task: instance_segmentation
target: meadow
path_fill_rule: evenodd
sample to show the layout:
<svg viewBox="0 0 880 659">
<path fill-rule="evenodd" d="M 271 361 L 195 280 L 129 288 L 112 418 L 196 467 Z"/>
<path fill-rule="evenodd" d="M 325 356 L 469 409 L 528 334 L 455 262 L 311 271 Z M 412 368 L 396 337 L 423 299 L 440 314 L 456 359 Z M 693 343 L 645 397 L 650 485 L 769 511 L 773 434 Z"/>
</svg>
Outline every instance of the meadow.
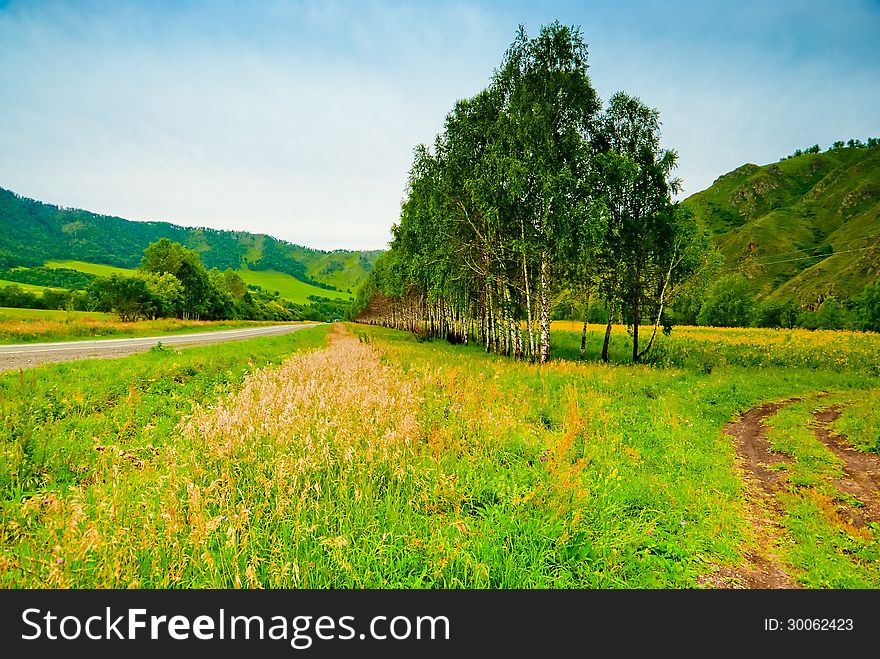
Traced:
<svg viewBox="0 0 880 659">
<path fill-rule="evenodd" d="M 58 261 L 48 261 L 43 265 L 48 268 L 61 268 L 75 270 L 102 277 L 107 277 L 114 275 L 130 276 L 136 272 L 134 269 L 124 268 L 102 264 L 71 260 L 62 260 Z"/>
<path fill-rule="evenodd" d="M 589 328 L 587 361 L 579 362 L 580 325 L 554 325 L 554 360 L 542 367 L 487 354 L 477 345 L 454 346 L 393 330 L 352 324 L 321 326 L 284 336 L 180 351 L 161 349 L 119 360 L 74 362 L 0 376 L 2 525 L 0 587 L 617 588 L 691 588 L 739 585 L 729 574 L 762 547 L 747 506 L 749 483 L 742 478 L 734 440 L 724 431 L 729 421 L 762 402 L 798 399 L 767 421 L 769 442 L 792 463 L 779 468 L 785 485 L 777 495 L 781 518 L 775 541 L 783 567 L 799 586 L 825 588 L 880 587 L 880 529 L 875 522 L 843 523 L 840 511 L 859 507 L 855 497 L 834 488 L 842 468 L 812 432 L 813 412 L 836 404 L 843 411 L 832 426 L 861 448 L 876 450 L 876 410 L 878 336 L 738 330 L 677 329 L 660 339 L 652 364 L 626 365 L 626 333 L 614 333 L 611 365 L 596 361 L 603 328 Z"/>
<path fill-rule="evenodd" d="M 333 299 L 352 299 L 352 295 L 324 289 L 301 281 L 286 273 L 271 271 L 260 271 L 241 269 L 236 271 L 247 284 L 260 286 L 264 290 L 270 292 L 278 292 L 280 297 L 287 299 L 297 304 L 306 304 L 310 303 L 309 296 L 315 296 Z"/>
<path fill-rule="evenodd" d="M 769 368 L 850 369 L 880 375 L 880 342 L 876 333 L 840 330 L 773 329 L 753 328 L 721 328 L 694 326 L 676 326 L 667 337 L 659 331 L 653 348 L 646 358 L 647 363 L 662 366 L 675 366 L 705 370 L 727 365 L 755 368 Z M 554 345 L 554 357 L 576 361 L 579 357 L 582 323 L 567 321 L 554 321 L 552 326 L 558 337 Z M 631 340 L 624 326 L 614 325 L 610 347 L 610 362 L 624 364 L 631 360 Z M 588 325 L 586 360 L 599 359 L 605 325 Z M 649 337 L 653 328 L 644 326 L 639 329 L 643 337 Z"/>
</svg>

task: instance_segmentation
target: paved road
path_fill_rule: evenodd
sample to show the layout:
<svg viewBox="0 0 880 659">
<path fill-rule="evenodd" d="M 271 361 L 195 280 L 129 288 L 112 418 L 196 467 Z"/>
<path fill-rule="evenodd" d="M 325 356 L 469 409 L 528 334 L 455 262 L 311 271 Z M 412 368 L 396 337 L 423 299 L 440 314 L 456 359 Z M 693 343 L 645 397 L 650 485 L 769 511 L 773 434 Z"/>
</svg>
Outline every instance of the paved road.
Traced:
<svg viewBox="0 0 880 659">
<path fill-rule="evenodd" d="M 230 330 L 121 339 L 105 339 L 65 342 L 0 345 L 0 371 L 32 367 L 45 362 L 57 362 L 78 359 L 120 357 L 147 350 L 161 341 L 164 346 L 192 346 L 283 334 L 315 325 L 313 324 L 287 324 Z"/>
</svg>

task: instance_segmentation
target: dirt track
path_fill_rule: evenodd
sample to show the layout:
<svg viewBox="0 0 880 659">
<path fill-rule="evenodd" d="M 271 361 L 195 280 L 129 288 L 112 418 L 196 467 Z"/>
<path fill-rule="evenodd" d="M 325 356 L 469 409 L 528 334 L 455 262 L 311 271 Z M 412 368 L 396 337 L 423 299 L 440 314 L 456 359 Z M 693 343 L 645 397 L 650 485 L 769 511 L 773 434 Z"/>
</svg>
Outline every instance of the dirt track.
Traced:
<svg viewBox="0 0 880 659">
<path fill-rule="evenodd" d="M 746 564 L 735 569 L 722 568 L 709 579 L 715 587 L 728 588 L 798 588 L 797 584 L 787 572 L 776 554 L 777 539 L 781 532 L 780 519 L 782 515 L 782 509 L 774 494 L 781 486 L 781 478 L 778 471 L 771 469 L 772 465 L 791 460 L 787 455 L 769 452 L 766 428 L 762 422 L 776 413 L 781 408 L 797 399 L 792 399 L 780 402 L 769 403 L 750 409 L 738 419 L 729 423 L 725 429 L 726 433 L 735 439 L 740 473 L 745 483 L 744 498 L 748 517 L 752 523 L 760 547 L 746 554 Z"/>
<path fill-rule="evenodd" d="M 785 485 L 782 474 L 773 466 L 793 461 L 787 454 L 770 452 L 764 421 L 775 414 L 783 407 L 800 399 L 795 398 L 779 402 L 769 403 L 752 408 L 726 426 L 725 431 L 736 443 L 738 469 L 745 485 L 743 494 L 747 516 L 754 528 L 757 547 L 747 552 L 743 564 L 736 567 L 722 567 L 701 579 L 702 584 L 718 588 L 800 588 L 798 584 L 788 573 L 784 564 L 776 554 L 783 531 L 780 521 L 784 513 L 776 495 Z M 828 426 L 840 416 L 840 406 L 835 406 L 813 412 L 813 431 L 817 439 L 843 461 L 844 478 L 837 479 L 834 484 L 842 492 L 848 493 L 863 503 L 859 509 L 848 508 L 843 516 L 856 527 L 880 520 L 880 458 L 855 450 L 844 437 L 833 432 Z"/>
<path fill-rule="evenodd" d="M 49 362 L 60 362 L 81 359 L 122 357 L 138 352 L 146 351 L 160 342 L 166 346 L 188 346 L 201 345 L 283 334 L 312 326 L 314 324 L 288 324 L 271 326 L 207 332 L 121 339 L 108 339 L 47 343 L 0 345 L 0 371 L 28 368 Z"/>
</svg>

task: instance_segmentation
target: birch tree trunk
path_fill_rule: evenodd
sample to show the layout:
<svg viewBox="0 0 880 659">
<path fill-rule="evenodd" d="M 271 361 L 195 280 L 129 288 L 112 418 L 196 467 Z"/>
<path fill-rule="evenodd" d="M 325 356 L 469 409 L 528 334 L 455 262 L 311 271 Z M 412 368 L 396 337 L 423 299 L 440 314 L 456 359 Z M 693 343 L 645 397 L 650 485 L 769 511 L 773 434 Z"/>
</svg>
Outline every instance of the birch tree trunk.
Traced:
<svg viewBox="0 0 880 659">
<path fill-rule="evenodd" d="M 550 355 L 550 322 L 551 310 L 550 287 L 550 265 L 546 252 L 542 252 L 541 256 L 540 271 L 540 354 L 539 359 L 540 363 L 545 363 L 549 361 Z"/>
</svg>

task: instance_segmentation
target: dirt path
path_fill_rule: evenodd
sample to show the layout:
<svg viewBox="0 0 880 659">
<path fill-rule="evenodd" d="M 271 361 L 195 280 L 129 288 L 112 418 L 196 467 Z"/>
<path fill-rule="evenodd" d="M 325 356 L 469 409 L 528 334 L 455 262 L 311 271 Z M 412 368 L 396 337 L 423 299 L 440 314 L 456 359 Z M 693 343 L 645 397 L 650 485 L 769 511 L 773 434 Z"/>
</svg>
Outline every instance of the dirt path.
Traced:
<svg viewBox="0 0 880 659">
<path fill-rule="evenodd" d="M 748 518 L 753 526 L 758 547 L 747 552 L 745 564 L 736 568 L 722 567 L 703 579 L 703 583 L 719 588 L 753 588 L 766 589 L 799 587 L 788 573 L 777 555 L 778 540 L 782 532 L 780 522 L 783 511 L 775 495 L 782 486 L 782 478 L 779 472 L 772 469 L 772 465 L 792 461 L 789 456 L 770 452 L 764 420 L 776 413 L 780 408 L 799 399 L 791 399 L 786 401 L 769 403 L 750 409 L 739 418 L 726 426 L 725 432 L 736 440 L 737 467 L 745 484 L 744 499 Z"/>
<path fill-rule="evenodd" d="M 861 527 L 867 522 L 880 522 L 880 456 L 864 453 L 854 448 L 845 437 L 834 432 L 828 427 L 841 415 L 841 408 L 836 406 L 813 412 L 815 435 L 825 446 L 843 461 L 844 478 L 835 480 L 835 484 L 839 490 L 856 498 L 864 505 L 858 508 L 850 507 L 847 512 L 852 524 L 857 527 Z"/>
<path fill-rule="evenodd" d="M 79 359 L 124 357 L 134 353 L 148 350 L 159 342 L 167 346 L 182 346 L 199 345 L 283 334 L 312 326 L 314 324 L 290 324 L 271 326 L 185 334 L 119 339 L 103 339 L 65 342 L 0 345 L 0 372 L 10 370 L 33 367 L 46 362 L 59 362 Z"/>
<path fill-rule="evenodd" d="M 726 425 L 725 432 L 736 441 L 737 467 L 745 484 L 744 497 L 747 517 L 753 525 L 758 547 L 747 552 L 744 565 L 733 567 L 723 566 L 700 580 L 702 584 L 718 588 L 799 588 L 777 555 L 779 539 L 782 535 L 781 518 L 785 514 L 775 494 L 784 488 L 784 476 L 773 466 L 793 461 L 787 454 L 770 452 L 764 421 L 775 414 L 783 407 L 800 399 L 795 398 L 784 401 L 764 404 L 751 409 Z M 880 457 L 858 451 L 843 437 L 829 427 L 841 415 L 840 405 L 813 412 L 813 430 L 817 439 L 842 460 L 844 477 L 835 481 L 835 486 L 842 492 L 850 495 L 860 502 L 861 506 L 846 506 L 840 511 L 854 527 L 861 527 L 870 522 L 880 522 Z"/>
</svg>

